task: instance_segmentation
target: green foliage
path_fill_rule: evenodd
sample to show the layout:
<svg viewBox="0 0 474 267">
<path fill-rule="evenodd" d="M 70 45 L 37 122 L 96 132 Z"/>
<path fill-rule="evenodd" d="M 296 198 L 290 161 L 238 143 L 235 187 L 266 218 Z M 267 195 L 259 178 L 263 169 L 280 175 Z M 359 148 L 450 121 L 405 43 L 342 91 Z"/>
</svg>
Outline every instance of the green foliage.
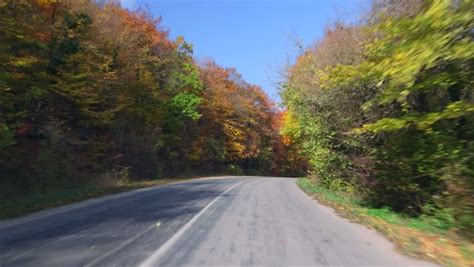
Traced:
<svg viewBox="0 0 474 267">
<path fill-rule="evenodd" d="M 331 189 L 327 189 L 326 186 L 313 182 L 308 179 L 302 178 L 297 180 L 297 184 L 308 193 L 312 195 L 316 195 L 325 200 L 346 207 L 344 208 L 352 209 L 356 212 L 376 218 L 395 225 L 404 226 L 432 233 L 445 233 L 455 225 L 452 216 L 449 211 L 441 210 L 431 207 L 429 212 L 436 212 L 436 215 L 432 216 L 425 215 L 417 218 L 412 218 L 396 212 L 387 207 L 375 208 L 366 207 L 364 204 L 364 200 L 354 195 L 336 191 Z"/>
<path fill-rule="evenodd" d="M 196 95 L 189 93 L 184 92 L 178 94 L 171 99 L 171 103 L 170 108 L 174 110 L 182 116 L 189 118 L 195 121 L 199 119 L 202 115 L 198 113 L 197 107 L 203 102 L 202 98 Z"/>
<path fill-rule="evenodd" d="M 0 150 L 1 150 L 15 144 L 14 134 L 13 133 L 6 125 L 2 124 L 0 124 Z"/>
<path fill-rule="evenodd" d="M 357 198 L 352 195 L 342 193 L 335 190 L 329 189 L 324 185 L 320 185 L 316 182 L 310 180 L 306 178 L 299 178 L 297 181 L 298 186 L 300 186 L 303 190 L 312 195 L 321 195 L 326 199 L 333 202 L 344 205 L 354 205 L 358 202 Z"/>
<path fill-rule="evenodd" d="M 233 164 L 229 164 L 231 165 L 228 165 L 228 170 L 230 174 L 235 175 L 240 175 L 244 174 L 244 173 L 241 167 L 238 166 Z"/>
<path fill-rule="evenodd" d="M 200 73 L 198 68 L 195 64 L 184 62 L 183 65 L 182 69 L 180 72 L 176 72 L 175 75 L 176 75 L 175 80 L 173 84 L 170 84 L 175 88 L 180 87 L 188 89 L 191 92 L 198 93 L 202 91 L 203 89 L 203 85 L 201 80 L 200 79 Z"/>
<path fill-rule="evenodd" d="M 433 219 L 432 223 L 441 228 L 455 227 L 466 233 L 472 233 L 472 224 L 467 222 L 474 217 L 474 182 L 473 147 L 474 133 L 473 70 L 474 48 L 472 38 L 472 29 L 474 25 L 472 1 L 429 0 L 420 2 L 400 1 L 374 1 L 373 10 L 365 22 L 359 25 L 346 26 L 338 23 L 328 29 L 323 39 L 300 56 L 295 65 L 290 68 L 288 78 L 282 89 L 282 98 L 296 121 L 291 132 L 300 145 L 301 153 L 308 157 L 314 174 L 322 186 L 336 190 L 343 184 L 356 187 L 366 201 L 376 208 L 385 207 L 414 216 L 426 216 Z M 428 213 L 426 206 L 432 207 Z"/>
</svg>

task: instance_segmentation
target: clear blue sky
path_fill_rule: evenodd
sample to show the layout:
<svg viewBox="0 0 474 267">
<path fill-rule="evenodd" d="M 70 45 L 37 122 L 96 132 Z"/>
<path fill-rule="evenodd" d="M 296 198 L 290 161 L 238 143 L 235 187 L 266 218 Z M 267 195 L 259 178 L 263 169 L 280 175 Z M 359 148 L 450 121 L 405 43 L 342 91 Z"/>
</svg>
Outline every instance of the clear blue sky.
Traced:
<svg viewBox="0 0 474 267">
<path fill-rule="evenodd" d="M 265 90 L 272 99 L 279 101 L 278 93 L 274 83 L 280 79 L 279 72 L 288 61 L 292 62 L 297 55 L 296 40 L 301 40 L 304 46 L 308 46 L 323 35 L 325 26 L 336 20 L 351 21 L 356 21 L 369 5 L 367 0 L 259 0 L 226 0 L 218 1 L 202 0 L 121 0 L 123 6 L 132 9 L 142 6 L 146 7 L 156 16 L 162 16 L 162 26 L 169 29 L 171 38 L 175 38 L 181 35 L 194 46 L 194 54 L 197 59 L 212 58 L 220 65 L 224 67 L 235 67 L 247 82 L 259 85 Z"/>
</svg>

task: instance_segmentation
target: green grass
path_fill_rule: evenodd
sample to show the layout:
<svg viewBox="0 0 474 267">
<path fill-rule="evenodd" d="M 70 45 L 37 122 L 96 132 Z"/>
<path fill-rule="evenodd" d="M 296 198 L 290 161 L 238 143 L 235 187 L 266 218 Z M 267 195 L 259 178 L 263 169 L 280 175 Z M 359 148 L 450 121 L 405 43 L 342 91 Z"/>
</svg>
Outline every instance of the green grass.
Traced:
<svg viewBox="0 0 474 267">
<path fill-rule="evenodd" d="M 310 194 L 316 194 L 328 201 L 354 209 L 359 213 L 368 216 L 380 219 L 388 223 L 409 227 L 428 232 L 435 233 L 446 232 L 446 228 L 437 227 L 438 224 L 434 223 L 437 218 L 423 217 L 413 218 L 394 212 L 387 208 L 370 208 L 362 205 L 362 200 L 358 197 L 327 189 L 312 182 L 308 179 L 303 178 L 297 181 L 298 185 L 305 191 Z"/>
<path fill-rule="evenodd" d="M 443 214 L 437 217 L 421 216 L 417 218 L 409 217 L 395 212 L 387 208 L 373 208 L 365 206 L 362 200 L 355 195 L 337 191 L 333 191 L 319 185 L 306 178 L 300 178 L 297 182 L 301 189 L 310 195 L 315 197 L 321 203 L 332 207 L 342 216 L 348 218 L 353 221 L 367 226 L 376 230 L 395 243 L 402 252 L 412 256 L 418 256 L 448 266 L 474 266 L 474 245 L 471 240 L 465 239 L 457 235 L 450 223 L 443 220 Z"/>
</svg>

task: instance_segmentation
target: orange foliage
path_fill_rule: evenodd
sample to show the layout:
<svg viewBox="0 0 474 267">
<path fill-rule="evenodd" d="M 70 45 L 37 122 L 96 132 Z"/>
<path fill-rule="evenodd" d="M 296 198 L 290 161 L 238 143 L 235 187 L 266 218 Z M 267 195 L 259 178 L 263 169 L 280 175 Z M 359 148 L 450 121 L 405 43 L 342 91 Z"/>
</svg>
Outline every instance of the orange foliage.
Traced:
<svg viewBox="0 0 474 267">
<path fill-rule="evenodd" d="M 109 5 L 108 8 L 111 8 L 114 15 L 118 16 L 125 25 L 124 26 L 130 29 L 130 31 L 139 36 L 137 39 L 142 46 L 147 45 L 157 48 L 175 49 L 175 45 L 168 37 L 169 32 L 161 27 L 159 26 L 161 21 L 161 17 L 155 18 L 144 10 L 128 11 L 130 10 L 123 9 L 118 6 L 114 5 Z"/>
</svg>

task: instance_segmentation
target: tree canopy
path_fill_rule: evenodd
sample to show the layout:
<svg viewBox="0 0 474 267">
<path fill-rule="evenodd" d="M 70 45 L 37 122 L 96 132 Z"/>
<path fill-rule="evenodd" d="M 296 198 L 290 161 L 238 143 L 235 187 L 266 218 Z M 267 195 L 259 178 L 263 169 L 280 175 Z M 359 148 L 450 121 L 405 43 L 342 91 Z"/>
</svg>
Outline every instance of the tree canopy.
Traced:
<svg viewBox="0 0 474 267">
<path fill-rule="evenodd" d="M 381 0 L 373 2 L 371 13 L 360 23 L 352 24 L 336 23 L 328 28 L 323 38 L 299 56 L 295 64 L 288 69 L 288 76 L 282 87 L 281 93 L 292 119 L 285 123 L 284 130 L 300 143 L 300 151 L 309 158 L 312 171 L 319 183 L 336 190 L 354 190 L 363 195 L 369 204 L 380 207 L 385 206 L 411 215 L 430 214 L 451 225 L 456 221 L 456 226 L 468 232 L 474 230 L 474 164 L 474 130 L 473 65 L 474 51 L 472 29 L 474 25 L 472 1 L 429 0 L 425 1 L 390 1 Z"/>
<path fill-rule="evenodd" d="M 241 173 L 296 174 L 299 170 L 287 161 L 288 149 L 277 129 L 282 113 L 259 87 L 245 82 L 236 70 L 223 68 L 211 61 L 198 63 L 193 56 L 193 47 L 182 37 L 172 40 L 157 18 L 142 10 L 131 11 L 123 8 L 115 1 L 106 1 L 103 5 L 91 0 L 69 1 L 40 0 L 24 1 L 7 0 L 0 3 L 0 151 L 1 196 L 6 198 L 29 193 L 42 193 L 92 183 L 108 183 L 120 179 L 147 179 L 183 175 Z"/>
</svg>

